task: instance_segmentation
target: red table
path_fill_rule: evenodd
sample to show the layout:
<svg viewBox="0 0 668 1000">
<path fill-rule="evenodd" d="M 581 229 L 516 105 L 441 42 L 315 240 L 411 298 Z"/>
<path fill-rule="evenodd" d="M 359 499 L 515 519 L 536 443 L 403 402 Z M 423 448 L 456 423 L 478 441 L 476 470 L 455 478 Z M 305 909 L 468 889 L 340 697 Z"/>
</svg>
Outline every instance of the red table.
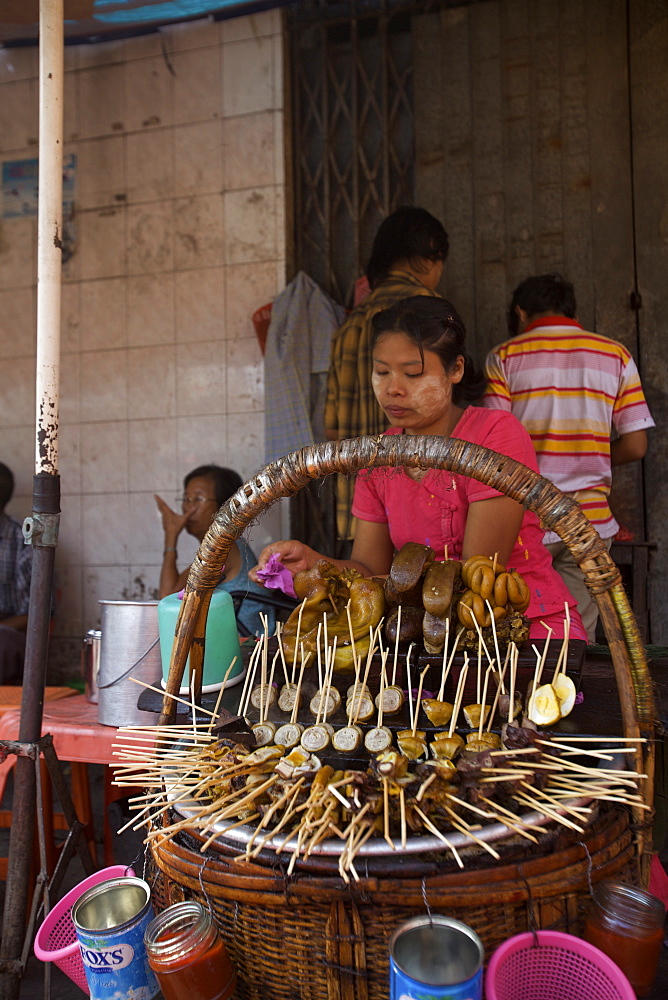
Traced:
<svg viewBox="0 0 668 1000">
<path fill-rule="evenodd" d="M 118 762 L 113 753 L 113 744 L 119 742 L 117 728 L 103 725 L 97 721 L 97 705 L 87 701 L 84 695 L 75 695 L 59 701 L 45 702 L 42 723 L 42 735 L 51 734 L 58 759 L 72 763 L 72 797 L 80 820 L 86 825 L 92 825 L 92 814 L 86 765 L 92 763 L 105 765 L 104 786 L 104 859 L 107 866 L 114 863 L 112 836 L 108 823 L 107 808 L 110 802 L 128 793 L 129 789 L 118 789 L 111 785 L 112 773 L 109 766 Z M 19 730 L 20 710 L 5 711 L 0 718 L 0 739 L 17 740 Z M 0 766 L 0 799 L 9 773 L 16 759 L 10 755 Z"/>
</svg>

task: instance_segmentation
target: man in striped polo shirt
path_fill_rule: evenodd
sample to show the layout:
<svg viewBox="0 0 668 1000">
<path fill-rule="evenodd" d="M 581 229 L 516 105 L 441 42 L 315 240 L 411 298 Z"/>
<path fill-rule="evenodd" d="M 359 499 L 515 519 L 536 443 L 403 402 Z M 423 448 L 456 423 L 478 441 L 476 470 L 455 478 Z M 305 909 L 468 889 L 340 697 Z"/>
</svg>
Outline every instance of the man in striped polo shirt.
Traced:
<svg viewBox="0 0 668 1000">
<path fill-rule="evenodd" d="M 509 311 L 510 339 L 493 349 L 486 359 L 487 391 L 483 400 L 484 406 L 511 411 L 528 430 L 536 451 L 540 473 L 580 503 L 583 511 L 609 546 L 619 527 L 607 503 L 611 484 L 611 467 L 642 459 L 647 449 L 647 428 L 654 426 L 633 358 L 624 345 L 596 333 L 586 332 L 576 319 L 576 302 L 573 286 L 557 274 L 528 277 L 514 291 Z M 585 586 L 583 575 L 566 546 L 554 532 L 546 532 L 544 540 L 553 557 L 553 564 L 575 597 L 590 642 L 594 642 L 598 608 Z"/>
</svg>

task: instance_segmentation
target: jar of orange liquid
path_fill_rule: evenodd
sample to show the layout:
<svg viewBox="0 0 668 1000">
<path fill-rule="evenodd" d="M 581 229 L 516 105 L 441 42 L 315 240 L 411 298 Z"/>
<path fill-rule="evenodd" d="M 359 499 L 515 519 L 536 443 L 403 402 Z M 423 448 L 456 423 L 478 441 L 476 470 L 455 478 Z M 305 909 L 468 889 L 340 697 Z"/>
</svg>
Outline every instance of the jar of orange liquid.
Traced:
<svg viewBox="0 0 668 1000">
<path fill-rule="evenodd" d="M 584 935 L 585 940 L 597 947 L 616 963 L 627 977 L 638 997 L 648 996 L 655 980 L 660 950 L 663 941 L 665 912 L 663 903 L 650 893 L 629 885 L 607 881 L 598 884 L 594 892 L 592 905 L 586 921 Z"/>
<path fill-rule="evenodd" d="M 221 937 L 209 911 L 197 901 L 187 901 L 170 906 L 153 919 L 146 929 L 144 939 L 149 964 L 156 976 L 165 1000 L 228 1000 L 236 985 L 236 971 L 232 965 Z"/>
</svg>

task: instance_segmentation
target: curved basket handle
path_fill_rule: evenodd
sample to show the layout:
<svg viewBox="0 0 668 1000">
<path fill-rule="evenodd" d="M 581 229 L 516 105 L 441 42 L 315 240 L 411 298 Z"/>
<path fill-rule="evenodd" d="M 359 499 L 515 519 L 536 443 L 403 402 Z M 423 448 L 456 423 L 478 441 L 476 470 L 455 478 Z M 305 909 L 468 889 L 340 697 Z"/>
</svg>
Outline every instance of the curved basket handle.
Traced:
<svg viewBox="0 0 668 1000">
<path fill-rule="evenodd" d="M 438 436 L 380 435 L 319 444 L 294 452 L 268 465 L 246 483 L 220 508 L 192 563 L 176 627 L 176 634 L 159 725 L 174 721 L 175 701 L 169 696 L 178 694 L 189 652 L 195 679 L 201 679 L 205 625 L 211 594 L 219 580 L 232 542 L 275 501 L 295 494 L 310 481 L 335 473 L 351 475 L 365 468 L 397 467 L 442 469 L 476 479 L 514 499 L 538 515 L 544 526 L 560 536 L 585 574 L 586 583 L 596 599 L 610 648 L 620 699 L 625 736 L 632 738 L 647 737 L 651 742 L 656 718 L 652 686 L 643 646 L 616 567 L 600 537 L 577 504 L 547 480 L 512 458 L 456 438 Z M 653 797 L 653 745 L 649 741 L 645 753 L 639 749 L 635 757 L 648 775 L 643 794 L 650 805 Z M 646 822 L 641 812 L 635 819 Z"/>
</svg>

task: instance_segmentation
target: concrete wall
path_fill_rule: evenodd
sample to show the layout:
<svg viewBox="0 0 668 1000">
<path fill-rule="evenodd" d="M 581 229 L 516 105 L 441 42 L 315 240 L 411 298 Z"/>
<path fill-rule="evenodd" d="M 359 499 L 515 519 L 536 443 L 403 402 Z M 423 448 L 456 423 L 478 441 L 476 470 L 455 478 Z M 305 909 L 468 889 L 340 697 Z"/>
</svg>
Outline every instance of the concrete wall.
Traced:
<svg viewBox="0 0 668 1000">
<path fill-rule="evenodd" d="M 180 494 L 182 475 L 197 464 L 213 461 L 236 468 L 245 479 L 263 464 L 263 365 L 250 315 L 273 298 L 285 282 L 282 43 L 280 13 L 274 11 L 217 23 L 200 20 L 139 38 L 66 48 L 65 153 L 77 154 L 75 252 L 63 270 L 60 460 L 62 515 L 56 566 L 58 595 L 51 656 L 51 678 L 76 670 L 82 636 L 99 622 L 99 599 L 146 599 L 154 595 L 162 554 L 162 532 L 152 495 L 157 492 L 171 502 Z M 30 511 L 34 462 L 34 387 L 36 324 L 36 218 L 0 219 L 0 458 L 14 470 L 18 487 L 8 512 L 21 519 Z M 37 157 L 38 113 L 37 49 L 0 49 L 0 160 L 19 160 Z M 253 532 L 256 547 L 280 532 L 273 511 Z M 179 549 L 181 565 L 193 556 L 195 545 L 186 539 Z"/>
</svg>

